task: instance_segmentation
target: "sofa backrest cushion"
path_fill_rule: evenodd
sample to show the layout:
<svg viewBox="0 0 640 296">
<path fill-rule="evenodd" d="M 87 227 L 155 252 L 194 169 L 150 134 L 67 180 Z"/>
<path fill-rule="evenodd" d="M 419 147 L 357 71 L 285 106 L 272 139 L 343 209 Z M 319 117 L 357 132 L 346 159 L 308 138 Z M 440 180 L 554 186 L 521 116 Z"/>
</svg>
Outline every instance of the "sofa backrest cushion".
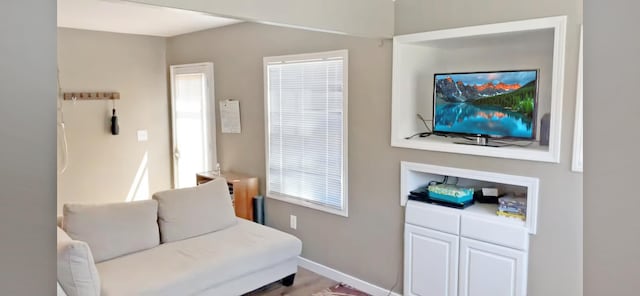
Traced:
<svg viewBox="0 0 640 296">
<path fill-rule="evenodd" d="M 170 242 L 184 239 L 223 229 L 233 225 L 237 222 L 226 180 L 223 178 L 219 178 L 196 187 L 171 190 L 155 193 L 152 198 L 158 201 L 158 222 L 160 229 L 162 243 Z"/>
<path fill-rule="evenodd" d="M 159 245 L 159 231 L 157 221 L 158 202 L 154 200 L 139 201 L 96 205 L 84 204 L 65 204 L 63 208 L 63 228 L 72 239 L 86 242 L 91 249 L 96 263 L 135 252 L 151 248 Z"/>
<path fill-rule="evenodd" d="M 73 240 L 61 229 L 57 226 L 57 271 L 58 289 L 62 288 L 66 295 L 71 296 L 99 296 L 101 288 L 99 276 L 90 248 L 85 242 Z"/>
</svg>

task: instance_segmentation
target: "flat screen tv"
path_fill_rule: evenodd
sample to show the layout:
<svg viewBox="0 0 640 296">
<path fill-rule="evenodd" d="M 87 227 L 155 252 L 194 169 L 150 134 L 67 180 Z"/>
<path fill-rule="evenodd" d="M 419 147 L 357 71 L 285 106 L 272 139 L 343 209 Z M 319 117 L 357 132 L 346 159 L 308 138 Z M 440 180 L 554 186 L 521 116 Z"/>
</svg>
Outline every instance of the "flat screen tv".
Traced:
<svg viewBox="0 0 640 296">
<path fill-rule="evenodd" d="M 434 74 L 433 117 L 433 132 L 437 134 L 453 134 L 487 138 L 535 139 L 538 84 L 538 70 L 516 70 L 508 71 Z"/>
</svg>

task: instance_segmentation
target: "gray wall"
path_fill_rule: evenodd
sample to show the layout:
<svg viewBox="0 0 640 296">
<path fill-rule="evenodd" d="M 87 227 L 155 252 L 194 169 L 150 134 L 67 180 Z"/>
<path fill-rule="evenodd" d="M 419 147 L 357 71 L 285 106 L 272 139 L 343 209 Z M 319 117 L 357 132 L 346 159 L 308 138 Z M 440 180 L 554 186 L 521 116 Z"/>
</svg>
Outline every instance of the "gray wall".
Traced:
<svg viewBox="0 0 640 296">
<path fill-rule="evenodd" d="M 584 272 L 585 296 L 614 295 L 638 295 L 640 290 L 639 271 L 640 265 L 640 227 L 638 211 L 640 204 L 636 188 L 638 181 L 640 163 L 638 134 L 640 102 L 637 89 L 640 76 L 640 40 L 634 32 L 640 25 L 638 14 L 640 2 L 625 0 L 606 1 L 591 0 L 585 1 L 584 86 L 585 175 L 584 216 Z"/>
<path fill-rule="evenodd" d="M 0 134 L 3 139 L 1 147 L 0 166 L 2 195 L 0 199 L 0 232 L 4 236 L 0 243 L 0 286 L 4 295 L 53 295 L 55 290 L 55 236 L 53 226 L 55 222 L 55 53 L 55 1 L 25 1 L 11 0 L 2 2 L 0 34 L 3 40 L 0 50 Z M 586 22 L 585 43 L 585 132 L 585 162 L 585 295 L 634 295 L 640 288 L 635 275 L 639 264 L 637 216 L 638 200 L 625 186 L 612 187 L 601 184 L 634 184 L 638 165 L 637 144 L 630 135 L 640 123 L 636 113 L 638 102 L 627 98 L 636 96 L 634 86 L 638 76 L 638 40 L 619 33 L 627 28 L 638 27 L 636 13 L 640 9 L 637 2 L 624 0 L 612 1 L 587 0 L 585 7 Z M 617 130 L 615 137 L 622 145 L 613 145 L 592 134 L 608 135 Z M 632 73 L 628 77 L 610 75 L 619 72 Z M 380 241 L 400 238 L 387 237 L 381 232 Z M 632 108 L 613 108 L 612 102 Z M 389 136 L 388 128 L 383 128 L 381 137 Z M 375 114 L 384 114 L 377 107 L 372 105 Z M 390 220 L 375 211 L 382 222 Z M 533 295 L 565 295 L 560 292 Z M 395 159 L 389 168 L 398 170 Z M 23 131 L 30 132 L 30 137 L 23 136 Z M 568 169 L 566 159 L 561 167 Z M 397 158 L 400 151 L 389 156 Z M 548 232 L 550 227 L 546 226 L 542 231 Z M 554 280 L 549 283 L 555 285 L 559 280 Z M 397 198 L 393 192 L 394 206 Z M 378 230 L 367 228 L 371 233 Z M 380 168 L 380 163 L 371 165 Z M 432 158 L 441 154 L 433 153 Z M 399 218 L 394 214 L 392 220 Z"/>
<path fill-rule="evenodd" d="M 249 21 L 266 23 L 298 28 L 306 28 L 326 32 L 330 32 L 369 37 L 391 37 L 393 33 L 393 2 L 389 0 L 301 0 L 271 0 L 267 1 L 261 0 L 126 0 L 128 1 L 197 11 Z"/>
<path fill-rule="evenodd" d="M 55 104 L 56 88 L 56 12 L 55 1 L 44 0 L 38 1 L 11 0 L 0 3 L 0 40 L 0 107 L 0 288 L 0 295 L 54 295 L 56 274 L 55 228 L 56 178 L 55 148 L 56 132 Z"/>
<path fill-rule="evenodd" d="M 165 44 L 166 38 L 71 29 L 58 29 L 58 58 L 61 87 L 64 92 L 79 91 L 116 91 L 120 93 L 120 100 L 115 101 L 120 129 L 119 135 L 111 135 L 109 128 L 113 100 L 62 101 L 68 146 L 68 166 L 63 174 L 58 175 L 58 199 L 57 212 L 60 216 L 63 203 L 76 202 L 92 203 L 119 202 L 150 198 L 149 194 L 171 188 L 171 151 Z M 137 142 L 136 130 L 148 130 L 148 142 Z M 61 139 L 62 134 L 59 129 L 58 158 L 61 165 L 63 156 Z"/>
<path fill-rule="evenodd" d="M 580 295 L 582 283 L 581 275 L 582 257 L 582 175 L 571 171 L 572 147 L 579 40 L 579 26 L 582 22 L 582 1 L 576 0 L 513 1 L 509 0 L 473 1 L 396 0 L 395 9 L 395 30 L 397 35 L 417 32 L 551 16 L 568 15 L 563 108 L 561 155 L 561 164 L 553 164 L 457 155 L 444 153 L 420 152 L 416 156 L 419 161 L 448 165 L 464 168 L 485 170 L 540 178 L 540 196 L 538 218 L 538 233 L 531 237 L 529 263 L 528 290 L 530 295 Z"/>
<path fill-rule="evenodd" d="M 223 169 L 229 169 L 258 176 L 264 193 L 265 167 L 265 143 L 263 77 L 263 57 L 279 55 L 343 49 L 349 49 L 349 154 L 349 217 L 345 218 L 270 199 L 266 201 L 266 220 L 269 225 L 294 234 L 304 240 L 303 256 L 310 259 L 387 288 L 391 287 L 399 276 L 402 254 L 403 211 L 399 204 L 399 160 L 422 155 L 418 152 L 390 148 L 391 46 L 389 41 L 353 37 L 248 23 L 169 38 L 167 51 L 169 64 L 174 64 L 210 61 L 214 62 L 216 100 L 237 99 L 241 102 L 242 134 L 218 134 L 218 158 Z M 294 231 L 289 228 L 289 214 L 298 215 L 298 228 Z"/>
<path fill-rule="evenodd" d="M 231 169 L 255 175 L 265 180 L 263 85 L 262 57 L 268 56 L 349 48 L 349 218 L 344 218 L 274 200 L 267 199 L 267 224 L 292 233 L 304 240 L 303 257 L 337 269 L 385 288 L 390 288 L 401 275 L 403 249 L 403 209 L 399 205 L 399 162 L 403 160 L 537 177 L 541 179 L 541 196 L 539 216 L 539 234 L 532 238 L 529 275 L 530 295 L 577 295 L 581 285 L 579 271 L 581 245 L 580 208 L 582 175 L 570 172 L 573 109 L 576 78 L 575 70 L 567 72 L 565 109 L 563 128 L 562 164 L 552 164 L 403 149 L 390 147 L 391 64 L 391 49 L 389 41 L 343 36 L 246 23 L 181 36 L 169 39 L 167 53 L 169 64 L 211 61 L 215 64 L 216 96 L 218 100 L 230 98 L 240 100 L 243 131 L 240 135 L 218 134 L 218 156 L 223 169 Z M 571 30 L 568 55 L 573 57 L 567 63 L 567 69 L 575 69 L 577 63 L 577 29 L 574 20 Z M 289 226 L 289 214 L 298 215 L 298 230 L 290 230 Z M 401 291 L 401 283 L 395 290 Z"/>
</svg>

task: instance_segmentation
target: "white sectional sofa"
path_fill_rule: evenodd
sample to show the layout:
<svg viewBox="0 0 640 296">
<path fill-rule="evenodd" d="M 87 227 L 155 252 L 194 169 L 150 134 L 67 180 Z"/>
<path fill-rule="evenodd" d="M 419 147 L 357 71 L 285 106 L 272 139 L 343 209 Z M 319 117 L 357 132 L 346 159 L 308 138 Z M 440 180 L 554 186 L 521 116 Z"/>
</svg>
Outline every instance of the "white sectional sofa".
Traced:
<svg viewBox="0 0 640 296">
<path fill-rule="evenodd" d="M 285 285 L 292 285 L 297 268 L 297 259 L 301 252 L 301 241 L 292 235 L 249 221 L 235 217 L 225 179 L 216 180 L 193 188 L 173 190 L 155 193 L 152 200 L 123 203 L 96 205 L 65 204 L 62 228 L 58 227 L 58 282 L 60 287 L 68 296 L 83 295 L 123 296 L 132 295 L 196 295 L 237 296 L 281 279 Z"/>
</svg>

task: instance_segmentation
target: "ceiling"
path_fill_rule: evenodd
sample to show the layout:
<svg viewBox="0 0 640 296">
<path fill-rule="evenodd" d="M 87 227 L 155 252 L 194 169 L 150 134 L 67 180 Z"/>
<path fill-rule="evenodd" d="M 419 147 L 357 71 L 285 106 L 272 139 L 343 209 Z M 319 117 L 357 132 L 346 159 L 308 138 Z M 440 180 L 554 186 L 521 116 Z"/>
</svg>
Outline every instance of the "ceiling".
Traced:
<svg viewBox="0 0 640 296">
<path fill-rule="evenodd" d="M 239 20 L 217 17 L 203 13 L 177 9 L 148 5 L 116 0 L 57 0 L 58 27 L 114 32 L 167 37 L 223 26 L 240 22 Z"/>
</svg>

